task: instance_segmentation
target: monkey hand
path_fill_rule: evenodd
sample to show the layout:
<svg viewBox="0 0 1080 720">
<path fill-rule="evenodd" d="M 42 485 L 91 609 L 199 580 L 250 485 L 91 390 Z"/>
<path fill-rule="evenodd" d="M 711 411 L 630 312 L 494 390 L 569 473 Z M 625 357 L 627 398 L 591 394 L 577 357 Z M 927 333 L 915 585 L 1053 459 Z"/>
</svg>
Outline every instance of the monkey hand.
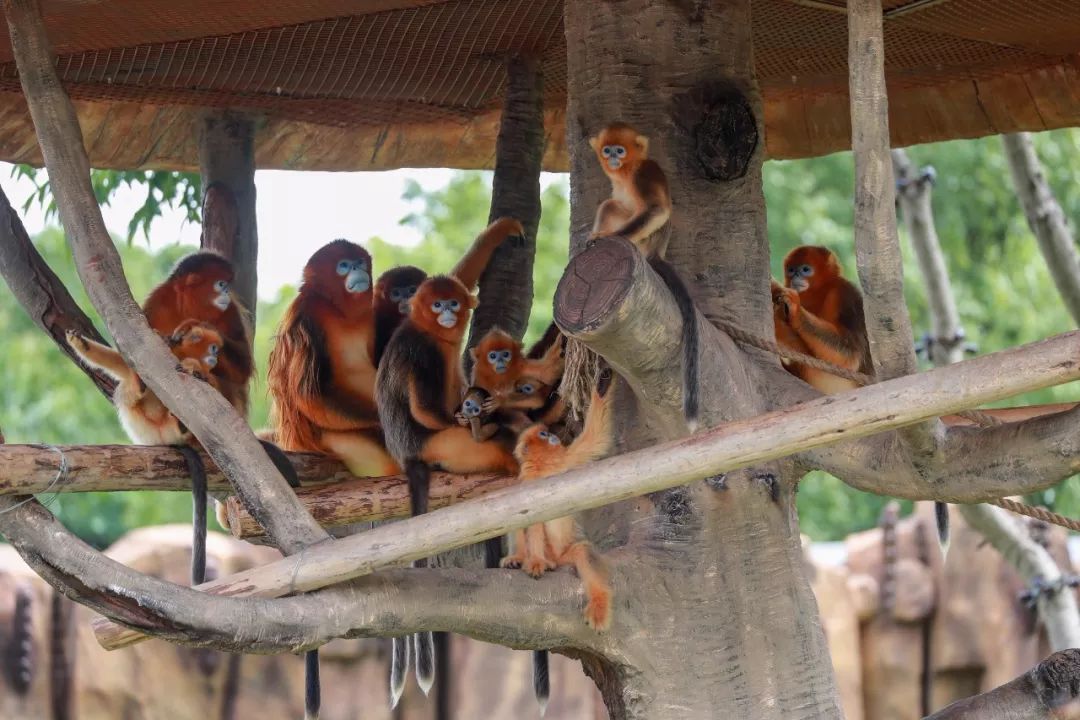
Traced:
<svg viewBox="0 0 1080 720">
<path fill-rule="evenodd" d="M 790 288 L 782 288 L 782 292 L 777 300 L 777 308 L 787 322 L 792 328 L 796 328 L 801 324 L 799 315 L 801 306 L 800 298 L 798 292 Z"/>
<path fill-rule="evenodd" d="M 520 552 L 516 552 L 505 557 L 500 562 L 500 567 L 507 569 L 517 569 L 521 568 L 525 558 L 524 554 Z"/>
<path fill-rule="evenodd" d="M 78 351 L 86 352 L 88 345 L 85 337 L 73 330 L 67 330 L 65 333 L 65 339 L 69 346 Z"/>
<path fill-rule="evenodd" d="M 200 362 L 194 358 L 186 358 L 179 363 L 179 370 L 190 375 L 195 378 L 204 382 L 209 382 L 208 376 L 203 372 L 203 368 Z"/>
<path fill-rule="evenodd" d="M 454 418 L 458 425 L 465 427 L 468 427 L 470 424 L 470 419 L 466 417 L 463 413 L 459 411 L 455 414 Z"/>
<path fill-rule="evenodd" d="M 485 416 L 499 409 L 502 405 L 502 399 L 494 396 L 490 396 L 484 400 L 481 405 L 481 410 Z"/>
</svg>

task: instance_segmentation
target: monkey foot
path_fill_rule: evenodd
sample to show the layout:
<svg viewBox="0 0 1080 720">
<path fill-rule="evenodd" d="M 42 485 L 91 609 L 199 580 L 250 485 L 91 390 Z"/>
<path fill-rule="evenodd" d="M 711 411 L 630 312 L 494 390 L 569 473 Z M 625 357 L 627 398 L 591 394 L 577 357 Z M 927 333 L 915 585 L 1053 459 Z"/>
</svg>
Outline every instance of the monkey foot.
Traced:
<svg viewBox="0 0 1080 720">
<path fill-rule="evenodd" d="M 507 569 L 520 569 L 525 558 L 521 555 L 511 555 L 504 558 L 500 561 L 500 567 Z"/>
<path fill-rule="evenodd" d="M 553 570 L 558 566 L 554 563 L 549 561 L 545 558 L 529 558 L 525 560 L 522 566 L 526 573 L 535 578 L 540 578 L 546 571 Z"/>
<path fill-rule="evenodd" d="M 592 629 L 601 632 L 606 630 L 610 627 L 612 598 L 610 592 L 604 591 L 597 591 L 590 594 L 584 612 L 585 621 Z"/>
</svg>

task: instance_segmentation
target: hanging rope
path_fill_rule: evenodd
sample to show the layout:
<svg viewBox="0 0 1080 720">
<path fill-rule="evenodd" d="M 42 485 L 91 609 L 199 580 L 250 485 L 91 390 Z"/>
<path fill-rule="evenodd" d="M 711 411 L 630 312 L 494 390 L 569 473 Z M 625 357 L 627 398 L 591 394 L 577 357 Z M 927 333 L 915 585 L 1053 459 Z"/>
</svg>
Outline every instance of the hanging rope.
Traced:
<svg viewBox="0 0 1080 720">
<path fill-rule="evenodd" d="M 874 378 L 866 374 L 840 367 L 824 360 L 782 347 L 773 341 L 755 335 L 722 319 L 710 315 L 706 316 L 712 324 L 730 336 L 735 342 L 762 350 L 778 356 L 784 360 L 797 363 L 820 370 L 841 378 L 850 380 L 864 387 L 874 383 Z M 1063 527 L 1080 533 L 1080 522 L 1046 509 L 1004 498 L 987 501 L 987 502 L 1019 515 L 1025 516 Z M 967 410 L 954 413 L 982 427 L 994 427 L 1008 424 L 1001 419 L 980 410 Z"/>
</svg>

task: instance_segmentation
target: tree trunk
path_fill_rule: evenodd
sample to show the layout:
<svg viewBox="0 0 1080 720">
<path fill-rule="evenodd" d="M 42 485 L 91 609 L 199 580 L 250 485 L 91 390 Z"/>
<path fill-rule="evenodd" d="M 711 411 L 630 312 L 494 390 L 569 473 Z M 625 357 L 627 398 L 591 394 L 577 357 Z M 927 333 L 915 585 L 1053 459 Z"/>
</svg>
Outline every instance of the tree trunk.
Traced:
<svg viewBox="0 0 1080 720">
<path fill-rule="evenodd" d="M 474 315 L 467 347 L 474 347 L 487 331 L 496 325 L 515 338 L 521 339 L 527 327 L 533 299 L 533 271 L 536 237 L 541 215 L 540 176 L 546 140 L 543 123 L 542 74 L 539 59 L 515 55 L 507 60 L 507 89 L 497 140 L 489 222 L 506 215 L 517 218 L 524 226 L 526 235 L 522 243 L 506 242 L 496 250 L 479 283 L 479 304 Z M 467 372 L 471 371 L 472 357 L 467 352 L 464 359 Z"/>
<path fill-rule="evenodd" d="M 232 261 L 236 272 L 233 288 L 242 304 L 251 312 L 253 326 L 256 308 L 258 239 L 257 233 L 254 143 L 255 123 L 252 118 L 228 111 L 211 111 L 204 116 L 199 135 L 200 169 L 204 192 L 202 248 L 218 252 Z"/>
<path fill-rule="evenodd" d="M 615 575 L 616 617 L 613 631 L 622 663 L 586 662 L 586 669 L 599 684 L 613 720 L 714 717 L 718 711 L 749 720 L 842 717 L 816 604 L 804 574 L 795 509 L 793 467 L 779 464 L 720 476 L 591 513 L 582 524 L 603 547 L 629 545 Z M 580 248 L 592 224 L 594 211 L 610 190 L 587 140 L 612 121 L 625 121 L 650 138 L 649 153 L 667 172 L 674 205 L 667 256 L 685 280 L 700 310 L 735 318 L 752 333 L 769 335 L 768 256 L 761 178 L 762 149 L 760 100 L 753 72 L 749 0 L 723 0 L 712 3 L 659 3 L 641 0 L 607 4 L 572 0 L 565 5 L 569 82 L 568 141 L 571 163 L 571 224 L 574 245 Z M 766 404 L 736 366 L 722 373 L 704 371 L 702 395 L 711 397 L 702 414 L 709 423 L 756 414 Z M 622 392 L 624 450 L 683 433 L 675 400 L 648 407 Z M 587 343 L 615 364 L 679 364 L 677 345 L 653 357 L 631 357 L 615 335 L 607 348 Z M 564 316 L 571 290 L 556 299 L 556 317 Z"/>
<path fill-rule="evenodd" d="M 1080 325 L 1080 258 L 1072 232 L 1067 223 L 1062 209 L 1047 182 L 1033 145 L 1031 135 L 1027 132 L 1001 135 L 1015 189 L 1023 207 L 1029 225 L 1037 240 L 1054 282 L 1075 322 Z"/>
</svg>

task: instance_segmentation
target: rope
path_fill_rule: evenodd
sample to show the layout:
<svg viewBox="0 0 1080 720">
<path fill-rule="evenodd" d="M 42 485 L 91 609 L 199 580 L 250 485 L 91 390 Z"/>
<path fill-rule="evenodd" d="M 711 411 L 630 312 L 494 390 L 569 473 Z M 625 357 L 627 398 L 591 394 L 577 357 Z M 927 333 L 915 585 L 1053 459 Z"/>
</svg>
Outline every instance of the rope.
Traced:
<svg viewBox="0 0 1080 720">
<path fill-rule="evenodd" d="M 773 341 L 757 336 L 738 327 L 725 320 L 710 315 L 706 317 L 718 328 L 730 336 L 735 342 L 762 350 L 774 354 L 787 361 L 794 362 L 823 371 L 841 378 L 850 380 L 863 387 L 875 383 L 873 376 L 844 368 L 824 360 L 782 347 Z M 1004 498 L 987 501 L 987 502 L 1019 515 L 1025 516 L 1063 527 L 1080 533 L 1080 521 L 1059 514 L 1046 509 Z M 979 426 L 988 428 L 1006 425 L 1006 422 L 983 411 L 973 409 L 961 411 L 954 414 L 969 420 Z"/>
<path fill-rule="evenodd" d="M 1014 513 L 1066 528 L 1080 533 L 1080 521 L 1066 517 L 1043 508 L 1030 505 L 1005 498 L 994 499 L 986 502 Z"/>
</svg>

